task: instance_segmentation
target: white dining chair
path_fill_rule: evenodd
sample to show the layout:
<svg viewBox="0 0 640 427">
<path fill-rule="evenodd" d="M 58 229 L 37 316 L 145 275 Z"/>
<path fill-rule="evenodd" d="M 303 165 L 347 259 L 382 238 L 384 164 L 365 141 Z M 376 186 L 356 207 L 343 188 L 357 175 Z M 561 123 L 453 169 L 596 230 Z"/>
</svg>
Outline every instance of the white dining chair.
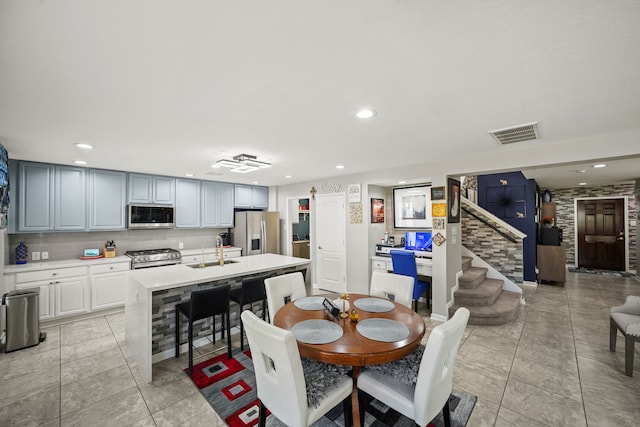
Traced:
<svg viewBox="0 0 640 427">
<path fill-rule="evenodd" d="M 430 335 L 425 348 L 418 371 L 416 382 L 411 384 L 397 379 L 391 375 L 393 367 L 386 372 L 369 368 L 362 371 L 359 375 L 357 385 L 358 389 L 414 421 L 418 426 L 425 426 L 435 418 L 442 409 L 445 426 L 450 427 L 450 417 L 449 398 L 453 388 L 453 370 L 459 345 L 469 318 L 469 310 L 461 306 L 450 320 L 434 328 Z M 367 409 L 361 407 L 361 418 Z"/>
<path fill-rule="evenodd" d="M 300 357 L 296 338 L 292 332 L 277 327 L 262 320 L 250 311 L 242 312 L 241 317 L 247 335 L 256 378 L 257 395 L 259 402 L 259 426 L 266 426 L 266 408 L 285 425 L 295 427 L 310 426 L 342 401 L 346 425 L 351 425 L 351 398 L 353 379 L 338 369 L 330 369 L 334 366 L 306 359 L 305 364 L 311 368 L 305 371 Z M 312 397 L 308 395 L 307 384 L 313 385 L 316 395 Z"/>
<path fill-rule="evenodd" d="M 306 291 L 304 278 L 301 272 L 298 271 L 268 278 L 264 280 L 270 319 L 271 323 L 273 323 L 277 311 L 285 305 L 289 301 L 293 301 L 306 296 Z"/>
<path fill-rule="evenodd" d="M 412 300 L 414 281 L 413 277 L 389 273 L 374 271 L 372 274 L 369 294 L 372 296 L 376 296 L 393 300 L 398 303 L 406 306 L 411 309 L 412 305 Z"/>
</svg>

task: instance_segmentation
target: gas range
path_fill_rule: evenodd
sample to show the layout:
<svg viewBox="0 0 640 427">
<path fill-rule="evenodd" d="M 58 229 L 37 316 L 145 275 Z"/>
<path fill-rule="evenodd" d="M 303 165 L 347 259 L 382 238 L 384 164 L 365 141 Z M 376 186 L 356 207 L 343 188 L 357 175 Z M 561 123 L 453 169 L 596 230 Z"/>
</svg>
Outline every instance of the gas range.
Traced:
<svg viewBox="0 0 640 427">
<path fill-rule="evenodd" d="M 137 269 L 172 265 L 181 263 L 181 254 L 178 250 L 167 248 L 155 249 L 132 251 L 128 251 L 124 254 L 131 258 L 131 269 Z"/>
</svg>

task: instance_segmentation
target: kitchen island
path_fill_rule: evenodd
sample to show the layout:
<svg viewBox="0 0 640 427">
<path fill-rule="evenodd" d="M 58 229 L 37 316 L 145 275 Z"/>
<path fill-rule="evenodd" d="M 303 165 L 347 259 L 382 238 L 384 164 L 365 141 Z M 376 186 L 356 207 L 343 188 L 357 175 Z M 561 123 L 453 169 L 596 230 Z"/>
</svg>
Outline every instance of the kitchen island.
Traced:
<svg viewBox="0 0 640 427">
<path fill-rule="evenodd" d="M 216 265 L 200 268 L 184 264 L 164 267 L 133 270 L 127 271 L 125 307 L 125 330 L 127 345 L 146 382 L 152 382 L 152 364 L 174 356 L 175 334 L 175 305 L 181 301 L 189 300 L 192 291 L 229 284 L 233 288 L 239 287 L 244 277 L 286 273 L 307 268 L 310 263 L 308 259 L 272 254 L 263 254 L 234 258 L 222 266 Z M 210 333 L 211 321 L 204 320 L 196 334 L 194 324 L 194 341 L 200 337 L 206 338 Z"/>
</svg>

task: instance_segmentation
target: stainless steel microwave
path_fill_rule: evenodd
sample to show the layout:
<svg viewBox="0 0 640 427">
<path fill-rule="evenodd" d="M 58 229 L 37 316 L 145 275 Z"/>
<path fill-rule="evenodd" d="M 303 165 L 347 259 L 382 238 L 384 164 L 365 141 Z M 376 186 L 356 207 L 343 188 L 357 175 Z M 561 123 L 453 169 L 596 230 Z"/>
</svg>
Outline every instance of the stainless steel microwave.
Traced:
<svg viewBox="0 0 640 427">
<path fill-rule="evenodd" d="M 128 205 L 127 216 L 128 229 L 147 229 L 170 228 L 175 228 L 175 210 L 173 206 L 161 205 L 133 204 Z"/>
</svg>

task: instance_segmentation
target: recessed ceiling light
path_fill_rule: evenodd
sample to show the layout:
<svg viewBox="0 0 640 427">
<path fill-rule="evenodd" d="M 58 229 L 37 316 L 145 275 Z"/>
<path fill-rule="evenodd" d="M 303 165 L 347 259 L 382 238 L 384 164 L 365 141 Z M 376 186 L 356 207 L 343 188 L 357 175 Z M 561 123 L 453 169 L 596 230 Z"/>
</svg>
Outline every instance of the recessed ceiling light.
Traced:
<svg viewBox="0 0 640 427">
<path fill-rule="evenodd" d="M 398 181 L 398 184 L 405 184 L 408 182 L 404 181 Z"/>
<path fill-rule="evenodd" d="M 586 170 L 582 169 L 580 170 L 576 170 L 576 173 L 580 173 L 581 174 L 586 172 Z"/>
<path fill-rule="evenodd" d="M 607 166 L 608 165 L 601 163 L 603 164 L 596 164 L 592 166 L 595 168 L 602 168 Z"/>
<path fill-rule="evenodd" d="M 188 173 L 187 174 L 186 172 L 185 177 L 194 177 L 194 174 Z"/>
<path fill-rule="evenodd" d="M 290 175 L 287 175 L 284 177 L 288 179 L 291 178 L 293 177 Z"/>
<path fill-rule="evenodd" d="M 371 118 L 375 116 L 377 114 L 376 111 L 368 109 L 365 109 L 358 111 L 356 115 L 358 118 L 365 119 Z"/>
<path fill-rule="evenodd" d="M 259 181 L 253 181 L 252 184 L 259 184 Z"/>
<path fill-rule="evenodd" d="M 92 145 L 85 143 L 76 143 L 75 146 L 82 149 L 93 149 L 94 147 Z"/>
<path fill-rule="evenodd" d="M 80 160 L 74 160 L 74 163 L 80 165 L 86 165 L 87 163 L 86 161 Z"/>
<path fill-rule="evenodd" d="M 217 164 L 213 164 L 212 163 L 211 168 L 220 169 L 221 167 L 221 165 L 216 163 Z"/>
<path fill-rule="evenodd" d="M 336 169 L 344 169 L 345 167 L 344 165 L 338 164 L 340 165 L 336 165 Z"/>
<path fill-rule="evenodd" d="M 588 184 L 585 182 L 581 182 L 577 184 L 580 186 L 585 186 Z"/>
</svg>

